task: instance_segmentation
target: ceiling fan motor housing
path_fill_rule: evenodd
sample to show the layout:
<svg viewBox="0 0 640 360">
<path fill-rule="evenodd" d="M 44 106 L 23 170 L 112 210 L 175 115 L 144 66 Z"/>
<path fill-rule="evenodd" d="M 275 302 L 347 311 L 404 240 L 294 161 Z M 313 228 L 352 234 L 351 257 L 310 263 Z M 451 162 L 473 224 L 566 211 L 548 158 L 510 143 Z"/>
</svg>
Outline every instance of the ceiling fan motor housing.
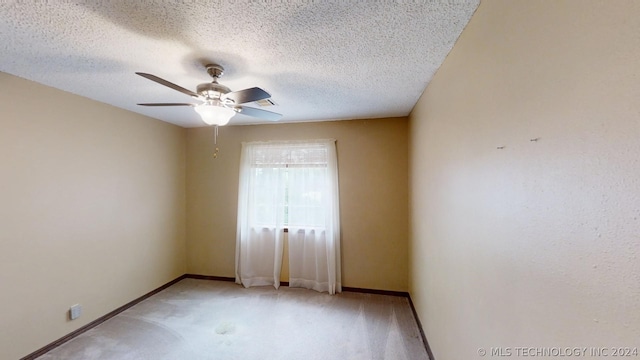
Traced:
<svg viewBox="0 0 640 360">
<path fill-rule="evenodd" d="M 197 85 L 197 93 L 202 96 L 210 100 L 219 99 L 221 96 L 230 92 L 229 88 L 216 82 L 210 83 L 205 83 Z"/>
</svg>

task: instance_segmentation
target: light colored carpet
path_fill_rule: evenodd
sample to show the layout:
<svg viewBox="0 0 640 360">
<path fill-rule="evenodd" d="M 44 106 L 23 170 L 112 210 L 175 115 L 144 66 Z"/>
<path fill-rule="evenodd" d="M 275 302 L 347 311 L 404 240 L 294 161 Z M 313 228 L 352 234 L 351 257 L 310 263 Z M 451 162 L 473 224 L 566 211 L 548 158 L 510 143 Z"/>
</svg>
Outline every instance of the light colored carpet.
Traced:
<svg viewBox="0 0 640 360">
<path fill-rule="evenodd" d="M 333 296 L 305 289 L 258 287 L 246 289 L 233 283 L 205 280 L 185 279 L 44 355 L 38 360 L 71 359 L 131 360 L 150 359 L 192 360 L 219 359 L 256 360 L 282 359 L 303 360 L 359 359 L 414 360 L 428 358 L 407 298 L 347 292 Z"/>
</svg>

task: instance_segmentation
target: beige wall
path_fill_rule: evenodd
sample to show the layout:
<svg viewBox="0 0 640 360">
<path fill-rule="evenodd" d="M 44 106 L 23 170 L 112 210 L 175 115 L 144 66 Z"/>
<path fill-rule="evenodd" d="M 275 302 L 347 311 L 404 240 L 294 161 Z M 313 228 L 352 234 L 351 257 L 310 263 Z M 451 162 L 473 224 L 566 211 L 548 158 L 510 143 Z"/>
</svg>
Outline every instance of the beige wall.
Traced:
<svg viewBox="0 0 640 360">
<path fill-rule="evenodd" d="M 242 141 L 337 138 L 341 206 L 343 286 L 403 291 L 407 290 L 408 177 L 407 146 L 407 118 L 388 119 L 337 121 L 333 122 L 223 127 L 219 134 L 219 158 L 212 158 L 214 150 L 212 128 L 188 129 L 187 134 L 187 175 L 188 183 L 187 198 L 188 270 L 192 273 L 230 277 L 234 276 L 239 161 Z"/>
<path fill-rule="evenodd" d="M 411 293 L 436 359 L 476 359 L 478 348 L 528 346 L 587 347 L 640 346 L 640 137 L 640 1 L 574 1 L 484 0 L 410 116 Z"/>
<path fill-rule="evenodd" d="M 0 359 L 16 359 L 31 352 L 184 273 L 186 269 L 185 214 L 185 168 L 186 130 L 177 127 L 12 76 L 0 72 Z M 67 319 L 68 307 L 77 303 L 83 305 L 83 316 L 73 322 Z"/>
</svg>

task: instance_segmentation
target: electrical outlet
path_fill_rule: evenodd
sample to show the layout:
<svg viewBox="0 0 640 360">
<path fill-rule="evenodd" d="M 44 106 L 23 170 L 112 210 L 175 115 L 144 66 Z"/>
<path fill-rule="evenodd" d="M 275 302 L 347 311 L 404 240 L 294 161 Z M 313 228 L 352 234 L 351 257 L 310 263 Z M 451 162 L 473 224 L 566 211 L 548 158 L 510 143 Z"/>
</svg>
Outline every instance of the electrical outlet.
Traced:
<svg viewBox="0 0 640 360">
<path fill-rule="evenodd" d="M 71 307 L 69 311 L 69 316 L 71 320 L 74 320 L 81 316 L 82 312 L 82 306 L 79 304 L 78 304 L 71 306 Z"/>
</svg>

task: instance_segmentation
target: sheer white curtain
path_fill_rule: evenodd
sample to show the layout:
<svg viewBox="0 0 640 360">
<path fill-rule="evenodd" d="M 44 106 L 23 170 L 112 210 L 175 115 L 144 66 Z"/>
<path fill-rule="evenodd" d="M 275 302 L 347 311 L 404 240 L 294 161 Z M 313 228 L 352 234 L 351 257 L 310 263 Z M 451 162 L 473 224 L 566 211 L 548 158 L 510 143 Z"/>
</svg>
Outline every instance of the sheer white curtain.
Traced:
<svg viewBox="0 0 640 360">
<path fill-rule="evenodd" d="M 240 180 L 236 266 L 236 281 L 244 286 L 274 284 L 277 288 L 281 265 L 283 227 L 288 227 L 290 278 L 290 286 L 308 288 L 333 294 L 341 291 L 339 200 L 337 161 L 335 140 L 314 140 L 310 141 L 243 143 Z"/>
<path fill-rule="evenodd" d="M 241 283 L 244 287 L 270 285 L 278 288 L 280 284 L 280 274 L 282 261 L 284 225 L 284 192 L 285 188 L 284 175 L 278 167 L 270 167 L 264 166 L 264 153 L 270 154 L 269 149 L 277 150 L 277 148 L 268 144 L 242 143 L 240 171 L 238 213 L 236 254 L 236 283 Z"/>
<path fill-rule="evenodd" d="M 290 215 L 288 239 L 289 243 L 289 261 L 290 287 L 302 287 L 332 294 L 341 291 L 340 240 L 339 205 L 338 173 L 335 141 L 320 142 L 322 151 L 318 152 L 317 159 L 298 166 L 292 165 L 288 174 L 289 178 L 289 211 Z"/>
</svg>

